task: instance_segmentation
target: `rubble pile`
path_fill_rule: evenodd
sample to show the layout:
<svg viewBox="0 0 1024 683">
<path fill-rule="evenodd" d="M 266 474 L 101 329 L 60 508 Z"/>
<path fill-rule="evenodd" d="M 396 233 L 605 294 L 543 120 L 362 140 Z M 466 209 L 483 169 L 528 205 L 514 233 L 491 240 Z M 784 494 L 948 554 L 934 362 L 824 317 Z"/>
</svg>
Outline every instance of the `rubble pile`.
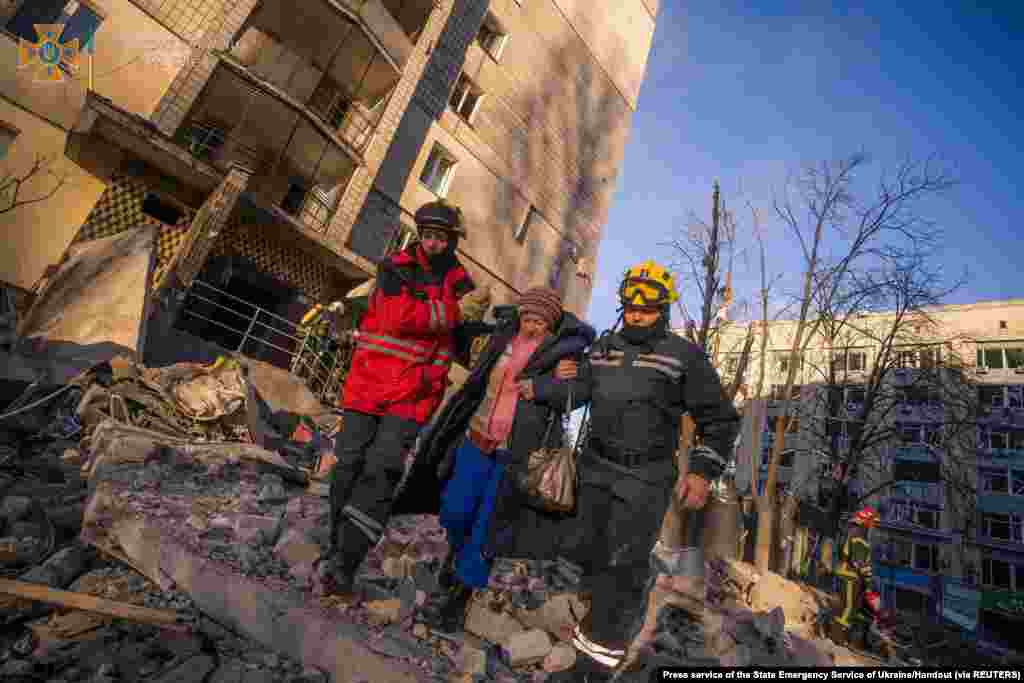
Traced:
<svg viewBox="0 0 1024 683">
<path fill-rule="evenodd" d="M 565 561 L 497 561 L 488 589 L 477 592 L 470 605 L 465 635 L 452 639 L 415 622 L 416 609 L 438 594 L 437 574 L 447 550 L 445 533 L 433 516 L 397 516 L 368 557 L 356 579 L 367 599 L 354 605 L 323 594 L 316 569 L 328 543 L 328 509 L 320 459 L 340 425 L 338 417 L 295 389 L 288 378 L 226 358 L 210 367 L 187 364 L 154 370 L 118 358 L 92 369 L 64 387 L 34 386 L 1 412 L 22 411 L 12 419 L 0 421 L 0 574 L 16 581 L 0 584 L 0 674 L 6 680 L 97 681 L 424 681 L 539 681 L 576 662 L 571 633 L 588 608 L 579 593 L 580 569 Z M 709 636 L 722 664 L 876 665 L 817 639 L 812 627 L 822 596 L 800 597 L 804 588 L 760 576 L 737 563 L 708 563 Z M 651 604 L 669 605 L 657 613 L 655 636 L 645 653 L 651 664 L 696 664 L 692 624 L 672 603 L 672 582 L 660 581 Z"/>
</svg>

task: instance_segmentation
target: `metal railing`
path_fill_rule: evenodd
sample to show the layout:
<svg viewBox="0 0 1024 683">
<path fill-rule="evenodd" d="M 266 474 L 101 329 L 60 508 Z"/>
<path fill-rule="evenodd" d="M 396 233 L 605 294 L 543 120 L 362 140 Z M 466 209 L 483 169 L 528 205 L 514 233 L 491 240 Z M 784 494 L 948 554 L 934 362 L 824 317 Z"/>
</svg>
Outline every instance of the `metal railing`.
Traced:
<svg viewBox="0 0 1024 683">
<path fill-rule="evenodd" d="M 258 349 L 262 347 L 278 357 L 272 364 L 286 367 L 290 372 L 304 381 L 312 392 L 324 403 L 330 405 L 336 402 L 351 354 L 350 344 L 341 339 L 317 335 L 315 327 L 304 327 L 259 306 L 222 290 L 204 280 L 196 280 L 189 292 L 182 308 L 181 316 L 200 320 L 228 334 L 228 339 L 238 337 L 239 341 L 228 350 L 259 359 Z M 213 342 L 225 347 L 223 335 Z"/>
</svg>

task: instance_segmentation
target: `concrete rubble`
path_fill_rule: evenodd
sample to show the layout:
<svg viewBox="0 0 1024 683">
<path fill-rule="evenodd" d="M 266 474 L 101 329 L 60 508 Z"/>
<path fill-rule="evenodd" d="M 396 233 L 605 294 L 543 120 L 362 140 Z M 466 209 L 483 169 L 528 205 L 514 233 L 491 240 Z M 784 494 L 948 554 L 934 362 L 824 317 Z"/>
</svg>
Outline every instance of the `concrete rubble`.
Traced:
<svg viewBox="0 0 1024 683">
<path fill-rule="evenodd" d="M 415 610 L 438 592 L 437 573 L 448 546 L 435 516 L 395 517 L 357 576 L 367 599 L 354 605 L 323 596 L 314 569 L 327 544 L 328 509 L 315 472 L 339 419 L 279 373 L 232 358 L 211 367 L 188 364 L 153 370 L 117 358 L 74 379 L 59 397 L 0 424 L 0 574 L 6 577 L 178 614 L 183 628 L 166 628 L 0 595 L 0 678 L 7 680 L 90 681 L 355 681 L 539 681 L 575 662 L 571 632 L 588 607 L 578 594 L 580 569 L 562 561 L 532 562 L 499 559 L 487 589 L 478 591 L 471 602 L 466 635 L 453 639 L 415 623 Z M 747 565 L 715 561 L 708 563 L 709 640 L 724 665 L 878 665 L 875 661 L 821 640 L 813 626 L 829 598 L 773 575 L 762 578 Z M 644 653 L 650 665 L 695 663 L 692 632 L 685 614 L 671 606 L 672 582 L 660 582 L 655 600 L 670 605 L 658 612 L 656 633 Z M 37 386 L 0 411 L 9 413 L 60 387 Z"/>
</svg>

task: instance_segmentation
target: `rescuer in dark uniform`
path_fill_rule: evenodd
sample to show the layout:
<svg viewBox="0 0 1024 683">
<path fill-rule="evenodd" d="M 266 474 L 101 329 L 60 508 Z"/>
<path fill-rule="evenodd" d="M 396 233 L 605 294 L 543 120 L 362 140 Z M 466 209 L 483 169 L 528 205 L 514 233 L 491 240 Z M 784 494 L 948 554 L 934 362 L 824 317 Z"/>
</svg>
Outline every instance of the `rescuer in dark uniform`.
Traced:
<svg viewBox="0 0 1024 683">
<path fill-rule="evenodd" d="M 678 297 L 672 275 L 652 260 L 628 269 L 618 291 L 623 308 L 623 328 L 599 338 L 582 364 L 562 361 L 557 378 L 573 379 L 574 390 L 589 395 L 591 416 L 588 440 L 578 462 L 579 484 L 577 511 L 561 541 L 561 555 L 583 567 L 583 592 L 591 597 L 591 608 L 576 630 L 573 645 L 582 653 L 573 669 L 553 675 L 548 681 L 598 681 L 610 678 L 615 670 L 627 672 L 637 660 L 625 657 L 644 620 L 649 592 L 658 573 L 686 578 L 676 581 L 687 599 L 685 608 L 703 632 L 704 564 L 701 547 L 702 517 L 711 481 L 719 477 L 727 465 L 739 426 L 739 415 L 723 391 L 719 377 L 702 348 L 669 331 L 669 307 Z M 686 513 L 686 547 L 675 567 L 663 566 L 652 553 L 673 489 Z M 703 444 L 691 452 L 687 477 L 679 479 L 676 459 L 682 414 L 690 413 Z M 535 382 L 534 389 L 540 401 L 548 398 L 547 392 L 565 390 L 552 380 Z"/>
<path fill-rule="evenodd" d="M 833 618 L 833 626 L 838 629 L 838 634 L 849 634 L 853 628 L 863 626 L 866 618 L 861 609 L 865 592 L 872 577 L 872 567 L 871 546 L 868 538 L 870 529 L 877 525 L 879 517 L 873 509 L 865 507 L 851 518 L 848 536 L 842 550 L 840 564 L 835 573 L 841 584 L 840 595 L 842 606 L 838 615 Z"/>
</svg>

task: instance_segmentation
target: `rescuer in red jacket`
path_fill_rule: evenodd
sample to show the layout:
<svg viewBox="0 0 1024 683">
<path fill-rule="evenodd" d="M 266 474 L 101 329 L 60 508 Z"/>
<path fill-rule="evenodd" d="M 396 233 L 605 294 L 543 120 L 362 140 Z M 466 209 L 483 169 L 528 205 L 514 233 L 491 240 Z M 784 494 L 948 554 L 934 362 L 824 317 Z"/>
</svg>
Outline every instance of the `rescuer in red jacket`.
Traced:
<svg viewBox="0 0 1024 683">
<path fill-rule="evenodd" d="M 462 320 L 458 301 L 475 286 L 454 254 L 457 242 L 465 233 L 459 209 L 441 200 L 423 205 L 415 214 L 420 242 L 379 263 L 376 287 L 355 338 L 356 347 L 344 388 L 342 432 L 337 437 L 335 451 L 337 459 L 330 483 L 331 535 L 329 553 L 321 567 L 322 590 L 326 593 L 345 595 L 354 593 L 353 576 L 370 548 L 379 540 L 390 515 L 394 490 L 404 474 L 406 453 L 411 449 L 420 428 L 430 419 L 444 397 L 448 373 L 454 356 L 456 331 Z"/>
</svg>

